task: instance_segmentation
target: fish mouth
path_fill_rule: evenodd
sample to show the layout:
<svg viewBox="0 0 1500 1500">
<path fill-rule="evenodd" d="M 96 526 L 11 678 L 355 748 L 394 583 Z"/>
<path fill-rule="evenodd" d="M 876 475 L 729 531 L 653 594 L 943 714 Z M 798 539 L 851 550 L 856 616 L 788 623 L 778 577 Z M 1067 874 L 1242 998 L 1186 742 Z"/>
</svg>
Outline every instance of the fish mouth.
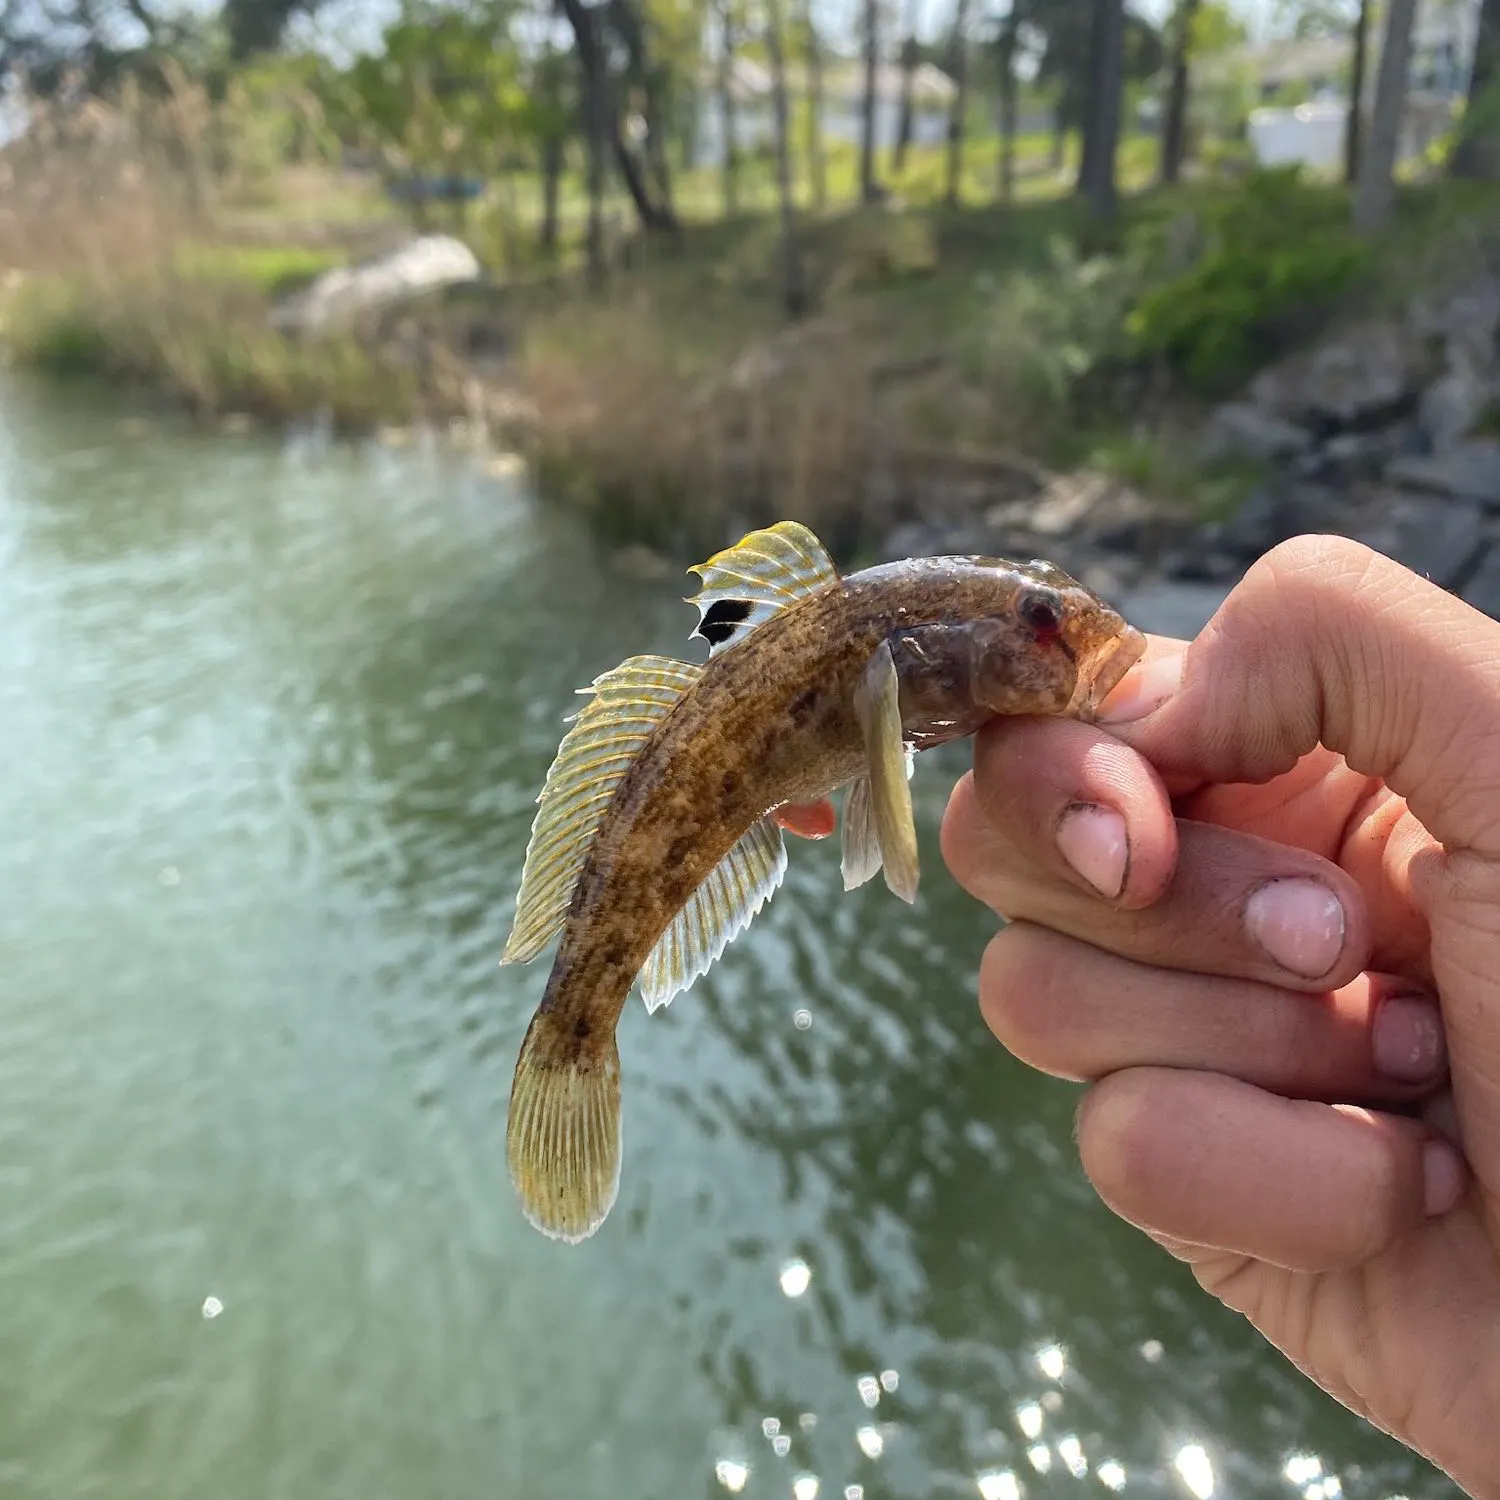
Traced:
<svg viewBox="0 0 1500 1500">
<path fill-rule="evenodd" d="M 1073 706 L 1080 717 L 1091 720 L 1095 717 L 1103 701 L 1135 664 L 1141 660 L 1147 648 L 1146 638 L 1139 630 L 1127 625 L 1110 651 L 1102 657 L 1090 680 L 1080 682 Z"/>
</svg>

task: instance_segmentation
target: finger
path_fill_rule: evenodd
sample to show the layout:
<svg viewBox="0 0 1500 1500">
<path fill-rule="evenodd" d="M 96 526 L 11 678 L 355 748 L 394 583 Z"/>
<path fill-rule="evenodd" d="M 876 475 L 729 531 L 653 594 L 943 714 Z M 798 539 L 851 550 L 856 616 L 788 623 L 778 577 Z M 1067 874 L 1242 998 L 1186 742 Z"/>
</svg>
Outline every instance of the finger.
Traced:
<svg viewBox="0 0 1500 1500">
<path fill-rule="evenodd" d="M 1090 1091 L 1079 1113 L 1078 1138 L 1085 1171 L 1113 1212 L 1161 1237 L 1237 1253 L 1292 1270 L 1325 1271 L 1359 1266 L 1458 1202 L 1465 1183 L 1464 1167 L 1453 1147 L 1418 1122 L 1350 1107 L 1279 1098 L 1242 1081 L 1213 1074 L 1141 1067 L 1112 1075 Z"/>
<path fill-rule="evenodd" d="M 1143 717 L 1120 723 L 1120 704 L 1111 704 L 1116 732 L 1166 771 L 1224 781 L 1266 781 L 1319 743 L 1342 754 L 1354 770 L 1384 780 L 1437 843 L 1410 854 L 1410 869 L 1426 868 L 1434 978 L 1443 997 L 1457 1101 L 1470 1157 L 1492 1191 L 1500 1192 L 1500 1057 L 1500 984 L 1491 958 L 1500 929 L 1500 626 L 1437 587 L 1355 542 L 1332 538 L 1302 538 L 1275 548 L 1251 568 L 1204 631 L 1182 656 L 1181 684 Z"/>
<path fill-rule="evenodd" d="M 1166 789 L 1147 760 L 1103 731 L 1074 721 L 1035 718 L 998 721 L 975 737 L 973 784 L 957 802 L 951 802 L 944 832 L 962 838 L 979 817 L 1003 834 L 1012 849 L 1010 861 L 1030 881 L 1041 875 L 1056 885 L 1096 899 L 1101 896 L 1123 909 L 1143 908 L 1160 897 L 1171 879 L 1177 860 L 1177 831 Z M 970 793 L 977 794 L 977 807 L 969 804 Z"/>
<path fill-rule="evenodd" d="M 1064 861 L 1057 845 L 1066 825 L 1046 843 L 1045 819 L 1019 809 L 1004 816 L 1020 825 L 1013 837 L 1009 821 L 999 827 L 981 807 L 986 783 L 976 778 L 956 789 L 943 825 L 943 852 L 953 874 L 964 888 L 1007 919 L 1044 925 L 1144 964 L 1310 989 L 1327 989 L 1346 984 L 1369 965 L 1370 930 L 1361 891 L 1346 873 L 1316 856 L 1228 830 L 1185 822 L 1176 824 L 1177 868 L 1164 894 L 1147 908 L 1121 911 L 1088 892 L 1086 882 L 1059 874 Z"/>
<path fill-rule="evenodd" d="M 980 965 L 980 1008 L 993 1033 L 1016 1056 L 1039 1070 L 1075 1081 L 1095 1080 L 1121 1070 L 1150 1064 L 1228 1074 L 1286 1096 L 1332 1101 L 1413 1103 L 1435 1092 L 1447 1069 L 1441 1014 L 1434 998 L 1393 977 L 1362 975 L 1335 992 L 1313 995 L 1244 980 L 1212 978 L 1139 965 L 1044 928 L 1014 923 L 992 940 Z"/>
<path fill-rule="evenodd" d="M 1319 744 L 1342 755 L 1356 772 L 1387 782 L 1444 845 L 1500 855 L 1500 722 L 1474 707 L 1500 701 L 1500 627 L 1445 591 L 1362 545 L 1342 538 L 1306 537 L 1277 546 L 1250 569 L 1200 636 L 1177 657 L 1163 651 L 1136 682 L 1113 698 L 1100 718 L 1167 774 L 1216 782 L 1263 782 L 1290 770 Z M 1174 690 L 1171 683 L 1174 660 L 1181 674 Z"/>
</svg>

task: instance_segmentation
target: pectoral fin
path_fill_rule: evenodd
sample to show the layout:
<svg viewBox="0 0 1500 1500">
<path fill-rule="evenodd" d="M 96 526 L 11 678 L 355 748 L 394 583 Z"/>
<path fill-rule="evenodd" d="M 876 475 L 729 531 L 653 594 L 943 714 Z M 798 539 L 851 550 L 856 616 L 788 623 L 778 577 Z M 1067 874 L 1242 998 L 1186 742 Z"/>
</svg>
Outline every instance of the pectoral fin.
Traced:
<svg viewBox="0 0 1500 1500">
<path fill-rule="evenodd" d="M 910 764 L 902 732 L 899 703 L 899 683 L 889 645 L 883 642 L 873 655 L 854 696 L 854 707 L 861 727 L 868 764 L 868 806 L 886 882 L 891 891 L 908 902 L 914 902 L 919 878 L 919 860 L 909 782 Z M 852 860 L 853 840 L 846 844 L 845 883 L 864 866 Z M 852 823 L 852 813 L 864 811 L 854 806 L 860 796 L 857 782 L 845 817 Z"/>
</svg>

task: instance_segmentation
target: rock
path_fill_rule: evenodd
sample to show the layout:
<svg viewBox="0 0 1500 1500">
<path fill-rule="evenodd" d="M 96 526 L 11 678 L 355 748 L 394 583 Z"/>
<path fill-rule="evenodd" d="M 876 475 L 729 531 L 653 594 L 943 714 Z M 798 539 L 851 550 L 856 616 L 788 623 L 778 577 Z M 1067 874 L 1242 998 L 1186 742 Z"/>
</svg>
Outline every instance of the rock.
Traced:
<svg viewBox="0 0 1500 1500">
<path fill-rule="evenodd" d="M 1484 553 L 1460 591 L 1461 597 L 1468 603 L 1495 619 L 1500 619 L 1500 547 L 1492 543 Z"/>
<path fill-rule="evenodd" d="M 1260 462 L 1272 462 L 1303 453 L 1312 443 L 1311 435 L 1302 428 L 1256 405 L 1242 402 L 1224 404 L 1214 412 L 1204 436 L 1200 457 L 1206 463 L 1220 462 L 1226 459 L 1246 458 Z"/>
<path fill-rule="evenodd" d="M 1397 491 L 1384 491 L 1371 498 L 1378 518 L 1354 531 L 1354 538 L 1447 589 L 1464 577 L 1479 554 L 1483 541 L 1483 518 L 1481 508 L 1472 502 L 1416 497 Z"/>
<path fill-rule="evenodd" d="M 351 267 L 335 268 L 318 277 L 312 284 L 282 301 L 272 312 L 272 324 L 283 331 L 305 333 L 319 332 L 420 295 L 457 284 L 476 281 L 481 275 L 481 266 L 471 250 L 460 241 L 440 234 L 416 238 L 395 250 Z"/>
<path fill-rule="evenodd" d="M 1496 395 L 1495 382 L 1479 373 L 1466 361 L 1457 361 L 1422 394 L 1417 421 L 1434 450 L 1440 454 L 1467 437 Z"/>
<path fill-rule="evenodd" d="M 1226 554 L 1245 566 L 1287 538 L 1311 532 L 1339 530 L 1346 518 L 1348 507 L 1344 492 L 1325 485 L 1293 481 L 1258 486 L 1228 520 L 1205 527 L 1192 549 L 1208 557 Z M 1213 576 L 1222 576 L 1222 563 L 1205 563 L 1215 569 Z M 1178 576 L 1194 576 L 1191 567 L 1178 570 Z"/>
<path fill-rule="evenodd" d="M 1113 601 L 1130 623 L 1145 632 L 1189 640 L 1198 635 L 1219 608 L 1229 590 L 1226 584 L 1177 582 L 1157 580 L 1127 591 Z"/>
<path fill-rule="evenodd" d="M 1257 406 L 1287 421 L 1327 429 L 1366 425 L 1401 410 L 1416 393 L 1416 351 L 1405 331 L 1384 322 L 1354 327 L 1343 336 L 1261 373 L 1251 384 L 1250 393 Z"/>
<path fill-rule="evenodd" d="M 1403 457 L 1393 461 L 1385 470 L 1387 481 L 1414 489 L 1430 491 L 1438 494 L 1474 500 L 1500 508 L 1500 439 L 1470 439 L 1431 457 Z"/>
<path fill-rule="evenodd" d="M 1416 333 L 1424 339 L 1443 339 L 1465 345 L 1486 339 L 1493 345 L 1500 333 L 1500 286 L 1492 276 L 1485 276 L 1472 284 L 1450 293 L 1418 297 L 1409 310 L 1409 321 Z"/>
</svg>

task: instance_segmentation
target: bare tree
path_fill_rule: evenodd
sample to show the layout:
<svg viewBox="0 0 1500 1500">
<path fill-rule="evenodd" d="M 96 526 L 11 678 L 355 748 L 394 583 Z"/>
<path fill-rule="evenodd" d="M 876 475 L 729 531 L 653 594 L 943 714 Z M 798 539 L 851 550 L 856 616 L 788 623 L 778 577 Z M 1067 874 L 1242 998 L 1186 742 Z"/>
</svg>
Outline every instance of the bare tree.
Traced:
<svg viewBox="0 0 1500 1500">
<path fill-rule="evenodd" d="M 1388 222 L 1394 202 L 1394 169 L 1407 84 L 1416 0 L 1390 0 L 1378 71 L 1376 89 L 1367 145 L 1362 149 L 1354 195 L 1353 220 L 1356 229 L 1366 234 L 1378 231 Z"/>
<path fill-rule="evenodd" d="M 1125 12 L 1123 0 L 1093 0 L 1087 109 L 1077 191 L 1093 215 L 1100 219 L 1112 219 L 1117 207 L 1116 165 L 1123 89 Z"/>
<path fill-rule="evenodd" d="M 1365 92 L 1371 0 L 1360 0 L 1354 27 L 1349 104 L 1344 145 L 1344 171 L 1346 183 L 1352 185 L 1357 181 L 1363 129 L 1363 104 Z"/>
<path fill-rule="evenodd" d="M 875 165 L 876 106 L 877 102 L 877 74 L 879 58 L 879 29 L 878 0 L 864 0 L 863 14 L 864 26 L 864 86 L 862 108 L 860 171 L 861 200 L 866 203 L 878 201 L 880 194 Z"/>
<path fill-rule="evenodd" d="M 802 318 L 807 309 L 807 292 L 799 240 L 791 163 L 790 120 L 783 44 L 780 0 L 765 0 L 765 39 L 771 74 L 778 189 L 781 225 L 782 299 L 787 316 L 792 319 Z"/>
<path fill-rule="evenodd" d="M 956 0 L 952 40 L 952 63 L 955 89 L 950 108 L 947 135 L 945 201 L 950 206 L 957 206 L 961 195 L 962 160 L 968 99 L 967 82 L 968 75 L 967 64 L 968 45 L 967 30 L 969 0 Z"/>
<path fill-rule="evenodd" d="M 918 16 L 918 0 L 907 0 L 901 56 L 901 77 L 897 132 L 893 158 L 893 169 L 898 174 L 903 172 L 912 134 L 914 79 L 919 57 L 916 35 Z"/>
<path fill-rule="evenodd" d="M 1176 183 L 1179 179 L 1185 152 L 1190 59 L 1192 35 L 1200 0 L 1179 0 L 1175 18 L 1169 90 L 1163 125 L 1158 179 L 1163 185 Z"/>
<path fill-rule="evenodd" d="M 1483 0 L 1462 133 L 1450 159 L 1450 170 L 1454 176 L 1493 181 L 1500 180 L 1500 0 Z"/>
<path fill-rule="evenodd" d="M 720 44 L 717 73 L 717 89 L 720 126 L 722 134 L 722 187 L 723 209 L 726 216 L 734 216 L 738 210 L 738 179 L 739 159 L 736 106 L 733 75 L 736 45 L 736 35 L 733 12 L 733 0 L 719 0 Z"/>
</svg>

